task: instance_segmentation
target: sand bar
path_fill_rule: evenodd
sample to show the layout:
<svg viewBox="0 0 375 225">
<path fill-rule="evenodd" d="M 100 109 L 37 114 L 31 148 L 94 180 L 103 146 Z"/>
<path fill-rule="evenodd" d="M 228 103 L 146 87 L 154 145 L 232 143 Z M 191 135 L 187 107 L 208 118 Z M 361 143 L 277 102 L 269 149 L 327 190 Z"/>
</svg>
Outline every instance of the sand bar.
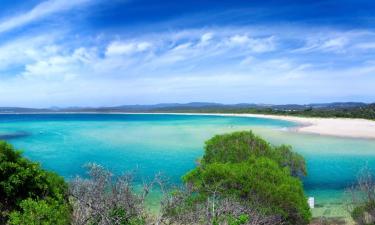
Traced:
<svg viewBox="0 0 375 225">
<path fill-rule="evenodd" d="M 230 114 L 233 116 L 241 116 L 252 117 L 265 118 L 285 120 L 295 122 L 301 125 L 291 130 L 302 133 L 307 133 L 323 135 L 327 135 L 341 137 L 364 138 L 371 139 L 375 139 L 375 121 L 363 119 L 336 118 L 317 118 L 301 117 L 287 116 L 269 115 L 247 114 Z"/>
<path fill-rule="evenodd" d="M 369 139 L 375 139 L 375 121 L 373 120 L 360 119 L 344 118 L 321 118 L 289 116 L 276 115 L 254 114 L 227 114 L 219 113 L 221 114 L 207 113 L 155 113 L 158 114 L 172 114 L 195 115 L 209 115 L 226 116 L 249 117 L 265 118 L 274 119 L 284 120 L 294 122 L 300 124 L 289 131 L 303 133 L 308 133 L 312 134 L 332 136 L 341 137 L 360 138 Z M 148 114 L 156 114 L 154 113 L 145 113 Z"/>
</svg>

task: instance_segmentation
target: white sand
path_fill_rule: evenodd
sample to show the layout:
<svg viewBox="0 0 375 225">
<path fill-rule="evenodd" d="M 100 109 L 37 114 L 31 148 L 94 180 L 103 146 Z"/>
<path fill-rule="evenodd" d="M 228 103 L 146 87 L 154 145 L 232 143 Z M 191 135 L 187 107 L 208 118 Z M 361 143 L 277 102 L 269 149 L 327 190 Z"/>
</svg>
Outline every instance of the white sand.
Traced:
<svg viewBox="0 0 375 225">
<path fill-rule="evenodd" d="M 298 132 L 325 135 L 343 137 L 364 138 L 375 139 L 375 121 L 363 119 L 332 118 L 315 118 L 301 117 L 287 116 L 269 115 L 247 114 L 221 114 L 224 115 L 253 117 L 255 117 L 285 120 L 295 122 L 302 125 L 291 130 Z"/>
<path fill-rule="evenodd" d="M 375 139 L 375 121 L 363 119 L 337 118 L 313 118 L 307 117 L 285 116 L 274 115 L 254 114 L 228 114 L 194 113 L 159 113 L 162 114 L 172 114 L 195 115 L 214 115 L 227 116 L 250 117 L 266 118 L 283 120 L 295 122 L 301 125 L 297 127 L 294 127 L 291 131 L 303 133 L 309 133 L 313 134 L 334 136 L 341 137 L 363 138 L 370 139 Z"/>
</svg>

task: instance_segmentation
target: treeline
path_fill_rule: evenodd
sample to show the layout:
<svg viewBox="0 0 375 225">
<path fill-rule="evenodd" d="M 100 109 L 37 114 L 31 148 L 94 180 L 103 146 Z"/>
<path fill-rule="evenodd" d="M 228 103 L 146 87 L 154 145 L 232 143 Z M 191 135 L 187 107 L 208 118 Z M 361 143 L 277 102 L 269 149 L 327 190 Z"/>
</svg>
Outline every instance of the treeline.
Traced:
<svg viewBox="0 0 375 225">
<path fill-rule="evenodd" d="M 196 168 L 184 175 L 182 187 L 171 187 L 163 176 L 157 175 L 149 182 L 145 182 L 140 190 L 135 188 L 132 172 L 116 177 L 102 167 L 94 164 L 88 165 L 88 176 L 84 178 L 78 177 L 68 183 L 54 173 L 43 170 L 39 165 L 25 158 L 9 144 L 0 142 L 0 224 L 28 225 L 45 224 L 63 225 L 68 224 L 80 225 L 91 224 L 141 225 L 150 224 L 180 225 L 187 224 L 268 225 L 282 224 L 289 225 L 302 225 L 310 223 L 311 215 L 303 189 L 301 178 L 306 175 L 306 166 L 303 157 L 292 151 L 291 147 L 286 145 L 274 146 L 250 132 L 236 132 L 231 134 L 217 135 L 205 143 L 205 153 Z M 152 213 L 148 210 L 145 202 L 148 195 L 154 188 L 160 189 L 163 194 L 158 213 Z M 357 202 L 353 210 L 356 221 L 368 221 L 363 217 L 373 212 L 373 199 L 365 202 Z"/>
<path fill-rule="evenodd" d="M 335 108 L 315 108 L 311 107 L 304 109 L 275 109 L 270 107 L 258 108 L 238 108 L 218 107 L 184 108 L 170 108 L 158 109 L 152 111 L 154 112 L 165 112 L 188 113 L 236 113 L 243 114 L 247 113 L 254 114 L 260 114 L 283 115 L 299 116 L 312 117 L 320 117 L 327 118 L 325 117 L 336 118 L 361 118 L 366 119 L 375 120 L 375 103 L 369 105 L 354 107 L 343 108 L 339 107 Z"/>
</svg>

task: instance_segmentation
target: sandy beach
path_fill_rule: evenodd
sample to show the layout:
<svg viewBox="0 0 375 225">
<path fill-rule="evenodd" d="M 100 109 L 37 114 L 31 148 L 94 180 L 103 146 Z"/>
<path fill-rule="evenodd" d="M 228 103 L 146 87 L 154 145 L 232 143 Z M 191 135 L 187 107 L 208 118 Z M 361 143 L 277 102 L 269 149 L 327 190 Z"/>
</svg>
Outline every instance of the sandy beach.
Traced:
<svg viewBox="0 0 375 225">
<path fill-rule="evenodd" d="M 290 121 L 295 122 L 300 124 L 300 126 L 294 128 L 292 131 L 304 133 L 309 133 L 314 134 L 335 136 L 339 137 L 343 137 L 362 138 L 375 139 L 375 121 L 363 119 L 337 118 L 315 118 L 301 117 L 287 116 L 269 115 L 247 114 L 222 114 L 224 115 L 239 116 L 254 117 L 263 118 L 278 119 Z"/>
<path fill-rule="evenodd" d="M 341 118 L 319 118 L 307 117 L 287 116 L 277 115 L 255 114 L 231 114 L 217 113 L 219 114 L 211 113 L 140 113 L 143 114 L 166 114 L 199 115 L 207 115 L 226 116 L 249 117 L 253 117 L 275 119 L 284 120 L 294 122 L 300 124 L 289 131 L 294 132 L 333 136 L 340 137 L 362 138 L 367 139 L 375 139 L 375 121 L 363 119 Z M 139 114 L 137 113 L 124 113 L 127 114 Z"/>
<path fill-rule="evenodd" d="M 284 120 L 294 122 L 300 124 L 289 131 L 294 132 L 333 136 L 340 137 L 362 138 L 367 139 L 375 139 L 375 121 L 363 119 L 341 118 L 317 118 L 307 117 L 287 116 L 277 115 L 255 114 L 244 114 L 204 113 L 140 113 L 143 114 L 170 114 L 195 115 L 208 115 L 225 116 L 248 117 L 253 117 L 275 119 Z M 119 113 L 122 114 L 140 114 L 138 113 Z"/>
<path fill-rule="evenodd" d="M 375 139 L 375 121 L 371 120 L 362 119 L 342 118 L 323 118 L 307 117 L 287 116 L 277 115 L 255 114 L 212 113 L 133 113 L 111 112 L 105 114 L 160 114 L 183 115 L 200 115 L 223 116 L 248 117 L 253 117 L 275 119 L 284 120 L 294 122 L 300 124 L 289 131 L 294 132 L 333 136 L 340 137 L 362 138 L 367 139 Z M 96 112 L 84 112 L 80 113 L 74 112 L 66 112 L 62 113 L 43 113 L 46 114 L 101 114 Z M 9 114 L 7 113 L 0 113 L 3 114 Z"/>
<path fill-rule="evenodd" d="M 140 113 L 143 114 L 166 114 L 199 115 L 208 115 L 225 116 L 248 117 L 253 117 L 275 119 L 284 120 L 294 122 L 300 124 L 289 131 L 294 132 L 333 136 L 340 137 L 362 138 L 367 139 L 375 139 L 375 121 L 363 119 L 341 118 L 319 118 L 307 117 L 287 116 L 277 115 L 255 114 L 245 114 L 205 113 Z M 119 113 L 122 114 L 139 114 L 137 113 Z"/>
</svg>

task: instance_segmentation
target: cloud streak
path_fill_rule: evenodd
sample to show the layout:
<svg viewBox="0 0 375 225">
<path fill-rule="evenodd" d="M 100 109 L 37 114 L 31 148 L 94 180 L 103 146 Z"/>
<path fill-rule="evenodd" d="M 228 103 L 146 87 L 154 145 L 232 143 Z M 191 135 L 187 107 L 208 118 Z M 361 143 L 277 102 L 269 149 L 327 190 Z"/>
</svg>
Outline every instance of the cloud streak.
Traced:
<svg viewBox="0 0 375 225">
<path fill-rule="evenodd" d="M 51 15 L 57 13 L 63 12 L 93 1 L 91 0 L 76 0 L 72 1 L 60 0 L 47 0 L 37 5 L 29 11 L 21 13 L 17 15 L 3 19 L 0 23 L 0 34 L 23 26 Z"/>
<path fill-rule="evenodd" d="M 42 2 L 30 10 L 12 17 L 4 18 L 0 23 L 0 35 L 7 36 L 6 32 L 22 28 L 33 27 L 32 32 L 16 32 L 11 39 L 0 39 L 0 106 L 36 106 L 40 107 L 82 105 L 92 106 L 168 102 L 210 101 L 229 103 L 244 102 L 271 103 L 302 103 L 332 101 L 373 101 L 375 94 L 372 87 L 375 82 L 375 62 L 373 58 L 375 54 L 375 32 L 370 29 L 344 29 L 332 27 L 272 24 L 262 25 L 203 25 L 192 27 L 173 27 L 164 30 L 165 25 L 156 24 L 152 30 L 142 30 L 143 25 L 113 27 L 102 29 L 94 27 L 103 20 L 90 21 L 92 24 L 78 23 L 70 23 L 59 26 L 58 22 L 52 27 L 44 23 L 56 14 L 66 19 L 75 10 L 89 5 L 100 0 L 80 0 L 74 1 L 50 0 Z M 103 11 L 94 7 L 98 19 Z"/>
<path fill-rule="evenodd" d="M 372 75 L 375 71 L 375 65 L 370 59 L 359 63 L 353 56 L 364 58 L 373 54 L 375 49 L 368 48 L 370 41 L 375 39 L 375 35 L 361 32 L 340 33 L 334 32 L 323 37 L 309 32 L 291 40 L 289 36 L 285 36 L 282 29 L 276 31 L 271 29 L 260 33 L 253 32 L 253 28 L 239 27 L 225 29 L 185 29 L 180 31 L 143 34 L 129 38 L 123 37 L 106 38 L 96 43 L 67 43 L 60 40 L 58 35 L 35 37 L 31 40 L 19 39 L 4 45 L 0 49 L 5 49 L 0 58 L 15 58 L 19 60 L 3 63 L 0 67 L 4 71 L 17 65 L 22 67 L 14 78 L 0 81 L 2 94 L 13 93 L 12 101 L 25 104 L 20 95 L 33 96 L 43 106 L 50 106 L 55 100 L 55 105 L 68 105 L 86 103 L 83 105 L 111 105 L 129 103 L 149 103 L 179 101 L 212 101 L 229 102 L 233 98 L 238 102 L 258 102 L 285 103 L 289 96 L 297 96 L 294 101 L 301 103 L 325 98 L 324 93 L 331 96 L 334 101 L 341 98 L 352 99 L 359 95 L 368 96 L 374 95 L 368 84 L 375 80 Z M 6 103 L 11 100 L 0 97 L 0 102 Z M 23 89 L 14 93 L 15 85 Z M 89 100 L 95 95 L 95 103 Z M 341 52 L 350 53 L 348 57 Z M 344 69 L 339 63 L 345 63 Z M 319 41 L 311 43 L 314 38 Z M 350 85 L 346 80 L 351 79 Z M 363 46 L 367 47 L 364 52 Z"/>
</svg>

